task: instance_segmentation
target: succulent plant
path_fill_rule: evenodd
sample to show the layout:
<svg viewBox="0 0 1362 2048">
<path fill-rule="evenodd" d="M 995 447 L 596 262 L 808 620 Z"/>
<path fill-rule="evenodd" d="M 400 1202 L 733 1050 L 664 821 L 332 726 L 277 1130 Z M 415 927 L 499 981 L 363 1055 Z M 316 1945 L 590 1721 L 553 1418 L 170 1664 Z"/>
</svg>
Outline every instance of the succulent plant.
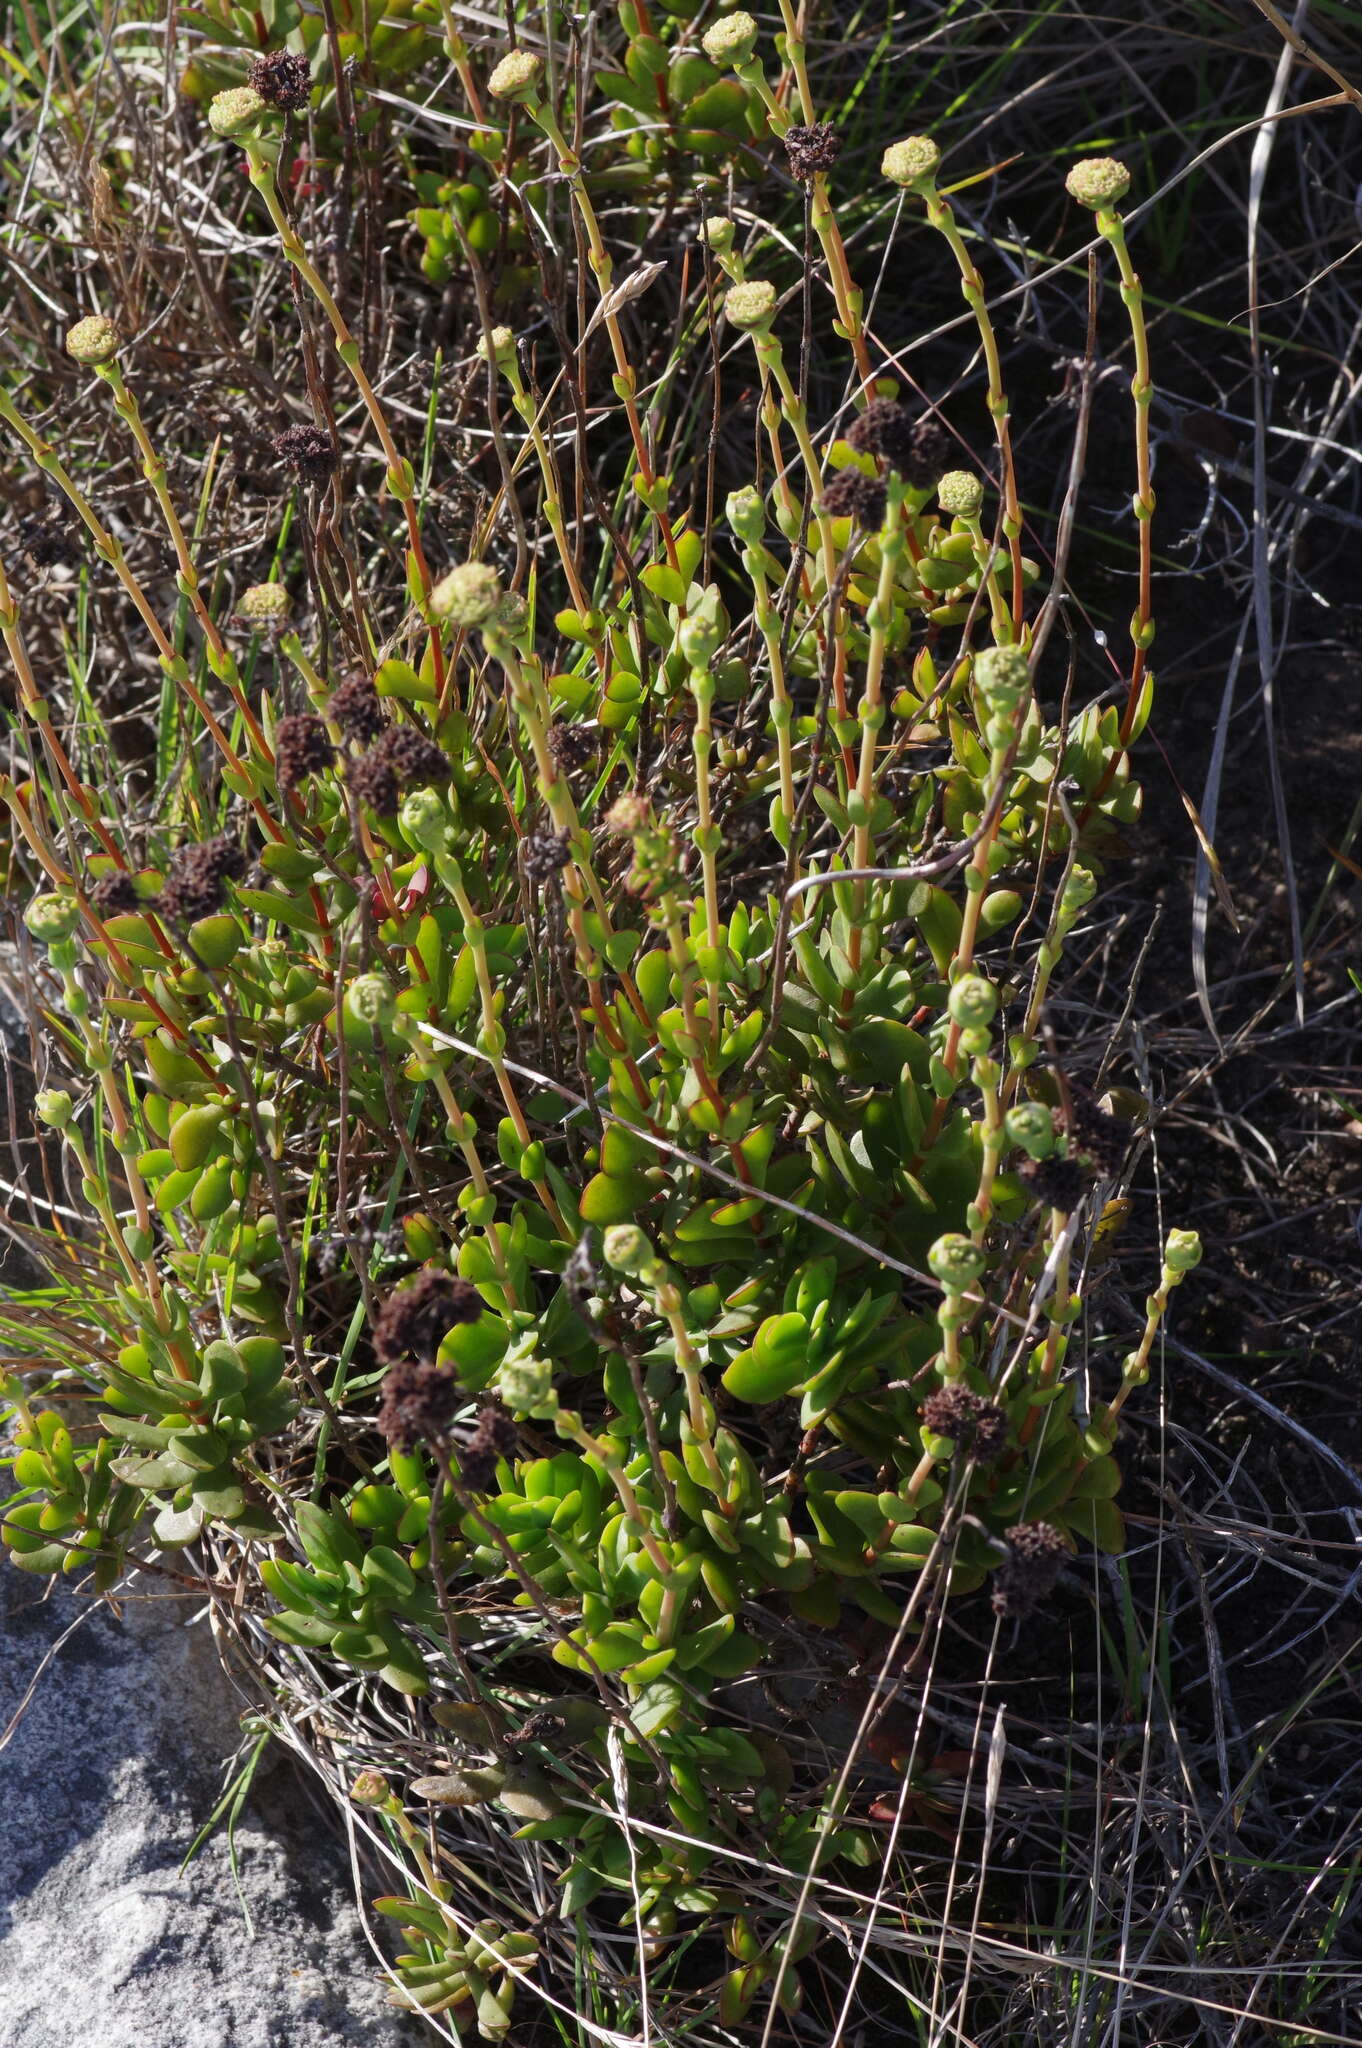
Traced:
<svg viewBox="0 0 1362 2048">
<path fill-rule="evenodd" d="M 201 739 L 138 867 L 92 799 L 59 814 L 72 841 L 25 912 L 67 1077 L 38 1104 L 84 1198 L 103 1305 L 52 1375 L 5 1382 L 17 1429 L 4 1544 L 26 1571 L 93 1569 L 102 1588 L 138 1559 L 205 1547 L 231 1564 L 259 1634 L 335 1682 L 405 1695 L 412 1727 L 460 1752 L 401 1792 L 365 1771 L 352 1795 L 421 1875 L 411 1897 L 381 1902 L 406 1930 L 402 2000 L 502 2038 L 536 1938 L 458 1914 L 406 1805 L 477 1815 L 544 1847 L 569 1914 L 626 1893 L 657 1955 L 687 1914 L 722 1915 L 733 1959 L 717 2009 L 735 2025 L 765 1988 L 792 2007 L 819 1925 L 794 1916 L 801 1871 L 875 1853 L 840 1799 L 734 1703 L 748 1673 L 779 1689 L 786 1648 L 853 1615 L 904 1630 L 918 1584 L 964 1594 L 995 1578 L 1008 1614 L 1036 1604 L 1077 1541 L 1121 1549 L 1115 1423 L 1198 1245 L 1173 1230 L 1143 1336 L 1106 1405 L 1082 1414 L 1067 1365 L 1078 1309 L 1068 1259 L 1096 1142 L 1057 1122 L 1040 1012 L 1117 836 L 1139 813 L 1129 751 L 1148 714 L 1148 606 L 1136 615 L 1128 705 L 1065 713 L 1037 647 L 1005 393 L 981 281 L 934 181 L 940 152 L 922 137 L 892 145 L 884 162 L 958 262 L 988 370 L 1002 542 L 982 530 L 982 476 L 946 468 L 950 439 L 872 379 L 858 293 L 825 188 L 836 150 L 811 111 L 795 126 L 762 73 L 755 20 L 728 13 L 694 47 L 631 30 L 599 157 L 585 164 L 551 67 L 527 49 L 501 56 L 480 91 L 454 27 L 448 51 L 479 118 L 467 177 L 417 189 L 425 277 L 483 265 L 512 174 L 571 204 L 609 372 L 615 499 L 569 529 L 544 366 L 486 320 L 475 389 L 495 393 L 545 513 L 531 580 L 497 533 L 436 578 L 422 536 L 424 496 L 341 308 L 280 192 L 277 145 L 293 114 L 323 120 L 332 86 L 314 30 L 211 100 L 209 126 L 244 156 L 248 197 L 319 310 L 366 424 L 345 468 L 381 462 L 383 512 L 401 535 L 381 657 L 306 609 L 345 579 L 250 584 L 234 607 L 256 667 L 227 646 L 108 322 L 81 321 L 67 347 L 93 368 L 153 490 L 200 647 L 192 664 L 74 479 L 54 470 L 145 623 L 166 689 Z M 706 533 L 657 456 L 669 393 L 631 356 L 626 307 L 652 280 L 618 282 L 597 198 L 653 144 L 692 168 L 732 154 L 735 129 L 783 139 L 806 194 L 856 392 L 844 432 L 816 429 L 786 357 L 781 282 L 747 276 L 730 219 L 705 224 L 719 350 L 740 356 L 770 457 Z M 779 1912 L 744 1899 L 727 1852 L 755 1840 L 791 1882 Z M 329 432 L 288 428 L 279 456 L 318 485 L 336 470 Z M 1124 266 L 1115 175 L 1089 165 L 1080 192 Z M 362 1201 L 399 1233 L 401 1286 L 358 1234 Z M 7 397 L 0 415 L 48 471 L 46 446 Z M 642 1858 L 617 1801 L 654 1828 Z M 799 38 L 782 53 L 809 92 Z"/>
</svg>

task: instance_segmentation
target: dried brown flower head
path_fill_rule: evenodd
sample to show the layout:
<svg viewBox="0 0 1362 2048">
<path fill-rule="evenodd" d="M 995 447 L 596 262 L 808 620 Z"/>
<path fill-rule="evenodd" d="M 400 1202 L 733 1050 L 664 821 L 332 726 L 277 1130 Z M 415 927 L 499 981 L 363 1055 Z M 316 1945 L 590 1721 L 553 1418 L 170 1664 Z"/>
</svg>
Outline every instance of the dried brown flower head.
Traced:
<svg viewBox="0 0 1362 2048">
<path fill-rule="evenodd" d="M 846 438 L 856 451 L 880 456 L 898 469 L 910 458 L 912 443 L 912 421 L 905 408 L 892 399 L 878 398 L 871 401 L 849 428 Z"/>
<path fill-rule="evenodd" d="M 791 175 L 798 180 L 810 180 L 815 174 L 828 172 L 836 162 L 843 148 L 843 139 L 830 122 L 809 124 L 791 124 L 782 138 L 787 153 Z"/>
<path fill-rule="evenodd" d="M 242 877 L 248 864 L 246 852 L 231 837 L 224 835 L 205 842 L 183 846 L 173 855 L 156 906 L 162 917 L 190 924 L 222 908 L 224 884 Z"/>
<path fill-rule="evenodd" d="M 825 485 L 822 491 L 822 508 L 832 518 L 848 517 L 856 519 L 865 528 L 876 531 L 883 522 L 887 493 L 883 481 L 868 476 L 854 466 L 840 472 Z"/>
<path fill-rule="evenodd" d="M 424 1269 L 414 1280 L 390 1296 L 379 1315 L 373 1329 L 374 1350 L 382 1363 L 391 1363 L 410 1356 L 428 1363 L 434 1359 L 444 1335 L 454 1326 L 475 1321 L 482 1311 L 482 1299 L 473 1284 L 434 1267 Z"/>
<path fill-rule="evenodd" d="M 120 869 L 102 876 L 89 892 L 91 905 L 102 918 L 134 913 L 142 908 L 142 900 L 131 875 Z"/>
<path fill-rule="evenodd" d="M 355 797 L 381 816 L 393 816 L 399 808 L 401 793 L 397 777 L 390 763 L 376 747 L 350 762 L 346 770 L 347 785 Z"/>
<path fill-rule="evenodd" d="M 372 749 L 370 758 L 377 756 L 389 765 L 403 790 L 449 781 L 451 772 L 449 759 L 437 744 L 411 726 L 394 726 L 388 728 Z"/>
<path fill-rule="evenodd" d="M 283 49 L 255 57 L 249 69 L 247 83 L 267 105 L 279 111 L 300 111 L 309 105 L 312 83 L 309 63 L 306 57 Z"/>
<path fill-rule="evenodd" d="M 514 1423 L 501 1410 L 486 1408 L 480 1413 L 476 1430 L 459 1452 L 460 1477 L 471 1491 L 490 1492 L 496 1483 L 496 1466 L 498 1457 L 511 1457 L 517 1448 L 518 1438 Z"/>
<path fill-rule="evenodd" d="M 951 440 L 942 425 L 930 418 L 914 422 L 905 407 L 890 399 L 875 399 L 849 428 L 846 438 L 856 451 L 876 454 L 896 469 L 914 489 L 929 489 L 950 466 Z"/>
<path fill-rule="evenodd" d="M 1071 1552 L 1059 1530 L 1049 1523 L 1039 1521 L 1015 1526 L 1006 1536 L 1007 1558 L 994 1576 L 992 1595 L 993 1612 L 1004 1618 L 1025 1618 L 1048 1599 Z"/>
<path fill-rule="evenodd" d="M 544 883 L 562 871 L 571 859 L 569 834 L 565 831 L 559 833 L 540 831 L 527 836 L 522 845 L 522 859 L 526 876 L 531 882 Z"/>
<path fill-rule="evenodd" d="M 549 752 L 557 765 L 567 773 L 584 766 L 598 752 L 600 736 L 596 727 L 571 723 L 562 719 L 555 719 L 549 726 L 547 737 Z"/>
<path fill-rule="evenodd" d="M 335 723 L 348 738 L 367 744 L 378 738 L 386 729 L 389 722 L 381 701 L 370 679 L 360 671 L 355 671 L 345 678 L 332 694 L 327 709 Z"/>
<path fill-rule="evenodd" d="M 922 1423 L 932 1434 L 950 1438 L 982 1463 L 994 1462 L 1006 1448 L 1008 1437 L 1007 1416 L 998 1405 L 959 1383 L 936 1390 L 924 1400 L 920 1413 Z"/>
<path fill-rule="evenodd" d="M 393 1366 L 382 1383 L 382 1401 L 376 1421 L 380 1432 L 394 1449 L 411 1450 L 424 1441 L 440 1442 L 447 1437 L 460 1390 L 452 1372 L 430 1364 L 403 1359 Z"/>
<path fill-rule="evenodd" d="M 281 462 L 296 472 L 302 481 L 312 484 L 323 484 L 335 469 L 335 451 L 329 435 L 318 426 L 300 424 L 288 427 L 275 436 L 272 445 L 275 453 Z"/>
<path fill-rule="evenodd" d="M 953 458 L 953 443 L 946 429 L 936 419 L 926 418 L 915 423 L 912 429 L 906 461 L 898 464 L 905 478 L 914 488 L 923 490 L 932 488 L 949 469 Z"/>
<path fill-rule="evenodd" d="M 38 570 L 58 565 L 75 566 L 81 558 L 78 550 L 55 516 L 51 515 L 44 518 L 29 516 L 20 520 L 18 530 L 20 544 L 30 565 Z"/>
<path fill-rule="evenodd" d="M 310 714 L 285 716 L 279 721 L 275 734 L 275 764 L 278 783 L 282 790 L 293 790 L 306 775 L 322 772 L 334 764 L 335 751 L 321 719 Z"/>
<path fill-rule="evenodd" d="M 508 1458 L 515 1454 L 519 1440 L 518 1431 L 512 1418 L 499 1408 L 486 1407 L 479 1414 L 479 1428 L 499 1455 Z"/>
<path fill-rule="evenodd" d="M 460 1449 L 458 1457 L 459 1478 L 470 1492 L 486 1494 L 492 1492 L 496 1485 L 496 1453 L 480 1434 L 476 1433 Z"/>
</svg>

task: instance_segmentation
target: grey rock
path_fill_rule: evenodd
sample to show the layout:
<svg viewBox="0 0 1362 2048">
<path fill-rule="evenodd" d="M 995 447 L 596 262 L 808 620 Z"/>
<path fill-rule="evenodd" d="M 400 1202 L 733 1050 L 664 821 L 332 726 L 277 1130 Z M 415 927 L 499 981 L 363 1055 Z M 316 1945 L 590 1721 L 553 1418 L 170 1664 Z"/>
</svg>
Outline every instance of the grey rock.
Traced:
<svg viewBox="0 0 1362 2048">
<path fill-rule="evenodd" d="M 143 1581 L 117 1611 L 86 1600 L 65 1583 L 27 1576 L 0 1562 L 0 1737 L 9 1726 L 43 1657 L 74 1619 L 81 1623 L 53 1658 L 0 1757 L 0 2048 L 70 2048 L 87 2041 L 105 2048 L 414 2048 L 433 2037 L 422 2024 L 391 2009 L 352 1900 L 348 1858 L 286 1758 L 259 1778 L 236 1834 L 240 1880 L 254 1926 L 248 1933 L 223 1836 L 215 1836 L 181 1877 L 178 1865 L 221 1794 L 224 1762 L 238 1747 L 241 1703 L 223 1672 L 206 1622 L 160 1584 Z"/>
</svg>

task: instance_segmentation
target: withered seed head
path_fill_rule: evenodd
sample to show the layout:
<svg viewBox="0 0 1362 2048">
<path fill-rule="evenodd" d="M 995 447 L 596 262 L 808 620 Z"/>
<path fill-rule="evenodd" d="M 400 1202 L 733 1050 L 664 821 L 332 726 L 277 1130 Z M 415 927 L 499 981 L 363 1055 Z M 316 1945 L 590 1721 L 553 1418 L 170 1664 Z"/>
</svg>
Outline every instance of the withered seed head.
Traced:
<svg viewBox="0 0 1362 2048">
<path fill-rule="evenodd" d="M 324 483 L 335 470 L 335 452 L 329 435 L 318 426 L 300 424 L 288 427 L 276 435 L 272 445 L 279 460 L 294 471 L 302 481 L 316 485 Z"/>
<path fill-rule="evenodd" d="M 549 752 L 556 763 L 567 773 L 584 765 L 598 751 L 600 734 L 596 728 L 555 718 L 549 726 L 547 737 Z"/>
<path fill-rule="evenodd" d="M 142 906 L 142 900 L 131 876 L 123 870 L 117 870 L 103 876 L 90 890 L 90 903 L 98 914 L 104 918 L 137 912 Z"/>
<path fill-rule="evenodd" d="M 924 418 L 913 425 L 906 461 L 898 465 L 908 482 L 916 489 L 928 489 L 935 485 L 948 469 L 953 458 L 953 444 L 947 430 L 936 419 Z"/>
<path fill-rule="evenodd" d="M 496 1485 L 496 1452 L 480 1433 L 476 1432 L 460 1449 L 458 1460 L 459 1477 L 470 1492 L 486 1494 L 492 1492 Z"/>
<path fill-rule="evenodd" d="M 912 423 L 905 408 L 892 399 L 878 398 L 873 400 L 850 426 L 846 438 L 854 450 L 878 455 L 901 470 L 912 455 Z"/>
<path fill-rule="evenodd" d="M 571 859 L 569 835 L 566 831 L 559 833 L 542 831 L 527 836 L 522 845 L 522 859 L 527 880 L 542 883 L 560 873 Z"/>
<path fill-rule="evenodd" d="M 347 738 L 368 744 L 378 738 L 387 727 L 389 722 L 381 701 L 370 679 L 360 671 L 355 671 L 345 678 L 333 693 L 327 707 L 331 717 Z"/>
<path fill-rule="evenodd" d="M 479 1415 L 477 1428 L 460 1451 L 460 1476 L 471 1491 L 490 1492 L 496 1484 L 496 1466 L 498 1457 L 512 1457 L 518 1445 L 517 1431 L 511 1418 L 498 1409 L 486 1408 Z"/>
<path fill-rule="evenodd" d="M 389 765 L 402 790 L 450 781 L 451 764 L 444 752 L 435 742 L 411 726 L 390 726 L 374 746 L 371 756 L 377 756 Z"/>
<path fill-rule="evenodd" d="M 950 1438 L 973 1455 L 981 1463 L 992 1463 L 1006 1450 L 1008 1435 L 1007 1417 L 999 1406 L 960 1384 L 952 1384 L 933 1393 L 924 1401 L 920 1412 L 923 1425 L 931 1434 Z"/>
<path fill-rule="evenodd" d="M 376 1426 L 394 1449 L 411 1450 L 424 1441 L 439 1442 L 446 1439 L 460 1390 L 452 1372 L 428 1363 L 401 1360 L 388 1372 L 382 1387 L 383 1395 Z"/>
<path fill-rule="evenodd" d="M 809 180 L 818 173 L 825 173 L 833 167 L 842 151 L 843 139 L 831 123 L 793 124 L 786 130 L 782 139 L 787 153 L 791 175 L 800 180 Z"/>
<path fill-rule="evenodd" d="M 275 733 L 275 763 L 277 780 L 281 789 L 292 790 L 307 775 L 324 771 L 334 764 L 335 751 L 321 719 L 311 715 L 290 715 L 280 720 Z"/>
<path fill-rule="evenodd" d="M 306 57 L 286 50 L 279 50 L 254 58 L 248 73 L 248 84 L 266 104 L 280 111 L 300 111 L 309 105 L 312 83 L 309 63 Z"/>
<path fill-rule="evenodd" d="M 519 1440 L 517 1428 L 512 1418 L 501 1409 L 488 1407 L 480 1412 L 478 1426 L 498 1455 L 509 1458 L 515 1453 Z"/>
<path fill-rule="evenodd" d="M 869 477 L 854 466 L 840 472 L 825 485 L 822 492 L 822 508 L 829 516 L 835 518 L 848 517 L 857 519 L 866 529 L 877 530 L 883 522 L 887 496 L 886 487 L 880 479 Z"/>
<path fill-rule="evenodd" d="M 231 837 L 225 835 L 203 842 L 180 847 L 172 857 L 167 877 L 155 905 L 164 917 L 190 924 L 218 910 L 222 906 L 224 885 L 243 876 L 247 865 L 247 854 Z"/>
<path fill-rule="evenodd" d="M 390 763 L 376 747 L 348 763 L 345 781 L 355 797 L 381 816 L 393 816 L 399 808 L 401 793 L 397 777 Z"/>
<path fill-rule="evenodd" d="M 993 1612 L 1004 1618 L 1025 1618 L 1048 1599 L 1071 1552 L 1059 1530 L 1049 1523 L 1039 1521 L 1015 1526 L 1007 1535 L 1007 1558 L 994 1576 L 992 1595 Z"/>
<path fill-rule="evenodd" d="M 80 561 L 79 551 L 54 516 L 43 518 L 28 516 L 20 520 L 18 530 L 19 540 L 28 561 L 33 568 L 39 570 L 57 565 L 74 566 Z"/>
<path fill-rule="evenodd" d="M 434 1359 L 443 1338 L 455 1325 L 475 1321 L 482 1311 L 482 1300 L 473 1284 L 437 1268 L 425 1268 L 413 1281 L 390 1296 L 378 1317 L 373 1330 L 374 1350 L 382 1363 L 391 1363 L 407 1356 L 428 1362 Z"/>
</svg>

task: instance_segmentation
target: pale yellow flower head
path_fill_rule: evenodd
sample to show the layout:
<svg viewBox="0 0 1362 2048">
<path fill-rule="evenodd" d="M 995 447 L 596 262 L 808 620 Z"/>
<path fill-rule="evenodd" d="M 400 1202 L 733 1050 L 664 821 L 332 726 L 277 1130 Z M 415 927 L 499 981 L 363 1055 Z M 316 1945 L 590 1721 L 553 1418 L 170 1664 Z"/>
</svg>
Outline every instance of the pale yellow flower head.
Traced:
<svg viewBox="0 0 1362 2048">
<path fill-rule="evenodd" d="M 500 576 L 492 564 L 472 562 L 458 565 L 450 570 L 435 587 L 431 595 L 430 608 L 435 617 L 465 629 L 477 628 L 492 620 L 501 605 L 503 592 Z"/>
<path fill-rule="evenodd" d="M 981 479 L 971 471 L 953 470 L 943 475 L 938 484 L 938 501 L 943 511 L 953 516 L 970 517 L 977 515 L 983 503 L 984 489 Z"/>
<path fill-rule="evenodd" d="M 267 103 L 252 87 L 243 86 L 218 93 L 210 103 L 208 111 L 209 124 L 215 134 L 225 139 L 239 138 L 254 131 Z"/>
<path fill-rule="evenodd" d="M 1072 167 L 1065 180 L 1066 189 L 1077 202 L 1095 210 L 1105 210 L 1115 205 L 1129 190 L 1131 178 L 1127 167 L 1114 158 L 1100 157 L 1081 161 Z"/>
<path fill-rule="evenodd" d="M 757 23 L 749 13 L 739 10 L 726 16 L 712 26 L 702 38 L 703 50 L 712 63 L 721 66 L 735 66 L 750 62 L 755 53 L 759 32 Z"/>
<path fill-rule="evenodd" d="M 776 308 L 777 294 L 774 285 L 765 280 L 751 280 L 732 287 L 725 295 L 723 304 L 726 316 L 735 327 L 750 332 L 768 329 Z"/>
<path fill-rule="evenodd" d="M 274 581 L 249 586 L 242 594 L 237 603 L 235 615 L 240 622 L 259 629 L 283 627 L 288 622 L 291 611 L 291 601 L 285 586 Z"/>
<path fill-rule="evenodd" d="M 885 150 L 881 165 L 882 175 L 891 182 L 910 189 L 927 185 L 933 181 L 941 160 L 940 148 L 927 136 L 911 136 L 891 145 Z"/>
<path fill-rule="evenodd" d="M 513 103 L 524 103 L 537 95 L 544 68 L 543 61 L 534 53 L 523 50 L 514 50 L 501 59 L 488 80 L 488 91 L 493 97 Z"/>
<path fill-rule="evenodd" d="M 114 324 L 104 316 L 92 315 L 81 320 L 70 329 L 66 337 L 66 351 L 76 361 L 93 367 L 112 361 L 120 345 L 120 336 Z"/>
</svg>

